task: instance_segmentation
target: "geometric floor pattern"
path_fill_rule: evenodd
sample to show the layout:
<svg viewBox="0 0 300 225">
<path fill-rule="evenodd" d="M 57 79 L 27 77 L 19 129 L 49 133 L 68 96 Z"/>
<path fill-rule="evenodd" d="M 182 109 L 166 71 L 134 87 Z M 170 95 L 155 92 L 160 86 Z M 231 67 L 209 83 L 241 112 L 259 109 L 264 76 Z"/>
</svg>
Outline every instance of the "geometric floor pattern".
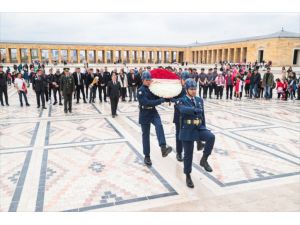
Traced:
<svg viewBox="0 0 300 225">
<path fill-rule="evenodd" d="M 162 159 L 157 140 L 155 130 L 151 126 L 151 157 L 154 165 L 150 168 L 144 166 L 141 144 L 141 131 L 138 122 L 138 107 L 136 102 L 119 102 L 118 117 L 113 119 L 110 114 L 110 104 L 97 101 L 93 104 L 73 104 L 73 113 L 65 116 L 62 105 L 46 105 L 47 110 L 36 109 L 35 96 L 30 87 L 28 96 L 30 107 L 20 108 L 16 91 L 10 86 L 9 91 L 10 107 L 0 107 L 0 211 L 173 211 L 253 211 L 257 210 L 268 211 L 300 211 L 300 198 L 298 190 L 300 186 L 300 101 L 252 100 L 231 101 L 211 99 L 204 101 L 208 128 L 216 135 L 215 147 L 209 161 L 214 170 L 211 174 L 206 172 L 198 164 L 203 153 L 195 150 L 194 154 L 192 175 L 195 185 L 193 190 L 186 188 L 182 164 L 176 161 L 174 153 Z M 164 126 L 167 143 L 175 148 L 175 128 L 173 122 L 173 106 L 165 103 L 157 107 Z M 220 203 L 227 200 L 225 207 Z M 260 202 L 259 198 L 264 198 L 264 203 Z M 232 195 L 240 197 L 231 199 Z M 247 206 L 243 205 L 247 201 Z"/>
</svg>

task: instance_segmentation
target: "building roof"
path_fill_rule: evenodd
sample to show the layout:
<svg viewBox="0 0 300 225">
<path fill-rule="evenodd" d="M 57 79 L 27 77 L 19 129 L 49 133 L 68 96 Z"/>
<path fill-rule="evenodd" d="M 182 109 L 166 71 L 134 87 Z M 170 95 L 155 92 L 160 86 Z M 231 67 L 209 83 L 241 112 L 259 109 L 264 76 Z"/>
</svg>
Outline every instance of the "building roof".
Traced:
<svg viewBox="0 0 300 225">
<path fill-rule="evenodd" d="M 123 43 L 102 43 L 82 42 L 67 42 L 47 41 L 24 41 L 6 40 L 0 40 L 0 43 L 4 43 L 19 44 L 32 44 L 51 45 L 74 45 L 93 46 L 118 46 L 125 47 L 123 46 L 134 47 L 170 47 L 175 48 L 173 47 L 180 48 L 184 48 L 188 46 L 184 45 L 178 45 L 158 44 L 143 44 Z"/>
<path fill-rule="evenodd" d="M 237 39 L 233 39 L 221 41 L 217 41 L 201 43 L 194 43 L 190 45 L 189 46 L 189 47 L 204 46 L 210 45 L 225 44 L 232 43 L 249 41 L 265 39 L 280 38 L 300 38 L 300 33 L 289 32 L 282 29 L 281 31 L 273 33 L 266 35 L 256 36 L 244 38 Z"/>
<path fill-rule="evenodd" d="M 11 44 L 32 44 L 55 45 L 72 45 L 95 46 L 105 46 L 136 47 L 158 47 L 181 48 L 192 47 L 203 46 L 214 45 L 223 44 L 227 44 L 232 43 L 249 41 L 265 39 L 280 38 L 300 38 L 300 33 L 298 33 L 286 31 L 282 29 L 281 31 L 273 33 L 266 35 L 256 36 L 245 38 L 233 39 L 220 41 L 216 41 L 199 43 L 194 43 L 186 45 L 182 45 L 154 44 L 144 44 L 122 43 L 99 43 L 77 42 L 64 42 L 42 41 L 24 41 L 4 40 L 0 40 L 0 43 Z"/>
</svg>

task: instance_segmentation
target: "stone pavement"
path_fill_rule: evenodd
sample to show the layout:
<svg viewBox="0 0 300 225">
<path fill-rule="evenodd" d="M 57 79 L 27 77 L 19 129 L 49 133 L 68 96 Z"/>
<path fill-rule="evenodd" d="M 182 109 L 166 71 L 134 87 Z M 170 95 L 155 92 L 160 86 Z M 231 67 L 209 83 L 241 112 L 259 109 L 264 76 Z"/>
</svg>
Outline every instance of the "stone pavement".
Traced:
<svg viewBox="0 0 300 225">
<path fill-rule="evenodd" d="M 216 144 L 209 161 L 215 171 L 211 173 L 205 172 L 198 164 L 203 153 L 195 151 L 192 176 L 196 187 L 192 190 L 186 187 L 182 163 L 177 162 L 174 153 L 162 159 L 154 130 L 151 131 L 151 156 L 153 163 L 153 168 L 144 167 L 141 143 L 141 133 L 138 121 L 138 112 L 137 103 L 119 103 L 118 116 L 113 119 L 110 114 L 110 104 L 97 102 L 93 104 L 74 104 L 73 114 L 64 115 L 62 106 L 47 105 L 47 110 L 36 109 L 35 96 L 30 87 L 29 98 L 30 107 L 20 107 L 16 90 L 10 87 L 9 92 L 10 107 L 0 107 L 0 211 L 300 211 L 300 101 L 256 100 L 229 101 L 212 99 L 204 101 L 208 126 L 216 135 Z M 166 103 L 158 107 L 163 123 L 168 144 L 175 147 L 173 116 L 173 107 Z"/>
</svg>

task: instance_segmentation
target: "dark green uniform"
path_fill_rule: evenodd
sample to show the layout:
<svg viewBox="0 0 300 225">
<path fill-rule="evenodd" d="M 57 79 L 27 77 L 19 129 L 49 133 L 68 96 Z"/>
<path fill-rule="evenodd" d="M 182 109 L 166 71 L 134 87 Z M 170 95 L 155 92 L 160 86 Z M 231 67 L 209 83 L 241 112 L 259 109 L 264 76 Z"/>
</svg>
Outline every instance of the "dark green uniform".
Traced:
<svg viewBox="0 0 300 225">
<path fill-rule="evenodd" d="M 60 85 L 60 89 L 62 92 L 64 99 L 64 110 L 66 114 L 67 112 L 68 109 L 70 113 L 71 111 L 72 113 L 72 93 L 74 92 L 75 88 L 75 84 L 73 76 L 69 75 L 63 75 L 61 78 Z"/>
</svg>

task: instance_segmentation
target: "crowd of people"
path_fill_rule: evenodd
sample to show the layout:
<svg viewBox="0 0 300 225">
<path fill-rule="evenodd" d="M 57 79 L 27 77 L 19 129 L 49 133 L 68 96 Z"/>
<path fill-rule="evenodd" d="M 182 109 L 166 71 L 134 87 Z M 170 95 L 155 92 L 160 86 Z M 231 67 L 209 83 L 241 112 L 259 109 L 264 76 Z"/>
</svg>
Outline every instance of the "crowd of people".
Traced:
<svg viewBox="0 0 300 225">
<path fill-rule="evenodd" d="M 263 69 L 258 65 L 247 65 L 227 63 L 222 62 L 214 68 L 207 69 L 201 68 L 199 72 L 196 68 L 181 68 L 169 66 L 164 68 L 177 74 L 179 78 L 184 71 L 188 71 L 191 78 L 197 82 L 198 95 L 204 99 L 208 98 L 223 99 L 223 95 L 227 100 L 247 98 L 251 99 L 262 98 L 268 99 L 275 98 L 273 95 L 273 89 L 277 92 L 277 99 L 288 100 L 300 99 L 300 80 L 290 66 L 287 70 L 283 67 L 279 78 L 275 79 L 270 67 Z M 100 103 L 106 102 L 109 97 L 112 104 L 112 115 L 116 117 L 116 110 L 119 99 L 122 101 L 137 101 L 137 90 L 142 84 L 142 72 L 153 69 L 150 66 L 130 69 L 125 67 L 111 71 L 106 67 L 98 69 L 88 68 L 82 69 L 79 67 L 70 75 L 74 81 L 74 86 L 71 91 L 73 100 L 75 98 L 77 105 L 81 100 L 85 103 L 95 103 L 98 98 Z M 63 76 L 70 73 L 70 70 L 62 72 L 58 69 L 51 68 L 46 73 L 45 64 L 29 64 L 14 65 L 13 68 L 0 66 L 0 95 L 1 105 L 4 106 L 4 99 L 7 106 L 9 105 L 7 91 L 7 86 L 14 85 L 19 95 L 20 103 L 22 107 L 24 98 L 26 106 L 30 106 L 27 96 L 28 88 L 32 87 L 36 94 L 37 107 L 41 107 L 46 110 L 46 103 L 57 105 L 63 105 L 62 99 L 64 99 L 61 81 Z"/>
</svg>

